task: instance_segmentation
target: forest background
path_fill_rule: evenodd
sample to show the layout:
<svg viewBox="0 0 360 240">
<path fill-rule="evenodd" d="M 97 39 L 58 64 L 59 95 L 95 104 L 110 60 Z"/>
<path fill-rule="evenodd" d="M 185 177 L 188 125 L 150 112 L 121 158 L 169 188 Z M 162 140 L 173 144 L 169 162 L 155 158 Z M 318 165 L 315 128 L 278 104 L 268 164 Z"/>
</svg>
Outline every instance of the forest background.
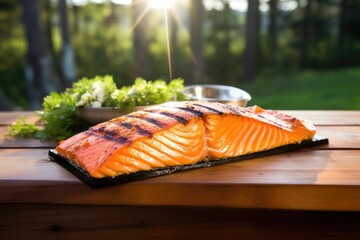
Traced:
<svg viewBox="0 0 360 240">
<path fill-rule="evenodd" d="M 198 84 L 225 84 L 242 88 L 252 95 L 251 105 L 256 104 L 266 108 L 281 109 L 360 109 L 360 1 L 356 0 L 181 0 L 174 1 L 128 0 L 0 0 L 0 110 L 21 110 L 40 109 L 43 97 L 51 91 L 62 91 L 79 78 L 101 75 L 112 75 L 119 87 L 132 84 L 136 77 L 142 77 L 147 80 L 183 78 L 185 85 Z"/>
</svg>

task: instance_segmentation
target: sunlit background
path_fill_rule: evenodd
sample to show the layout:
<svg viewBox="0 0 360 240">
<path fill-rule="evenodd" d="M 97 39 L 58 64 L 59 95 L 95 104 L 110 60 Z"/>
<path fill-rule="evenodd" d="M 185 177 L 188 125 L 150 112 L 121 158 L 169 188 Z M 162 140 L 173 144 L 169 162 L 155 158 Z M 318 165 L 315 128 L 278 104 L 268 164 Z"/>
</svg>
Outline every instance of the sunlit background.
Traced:
<svg viewBox="0 0 360 240">
<path fill-rule="evenodd" d="M 360 109 L 360 30 L 360 1 L 354 0 L 207 0 L 58 0 L 0 0 L 0 110 L 40 109 L 42 98 L 51 91 L 62 91 L 77 79 L 99 75 L 112 75 L 119 86 L 132 84 L 136 77 L 142 77 L 148 80 L 183 78 L 186 85 L 207 83 L 231 85 L 246 89 L 254 99 L 249 103 L 276 109 Z"/>
</svg>

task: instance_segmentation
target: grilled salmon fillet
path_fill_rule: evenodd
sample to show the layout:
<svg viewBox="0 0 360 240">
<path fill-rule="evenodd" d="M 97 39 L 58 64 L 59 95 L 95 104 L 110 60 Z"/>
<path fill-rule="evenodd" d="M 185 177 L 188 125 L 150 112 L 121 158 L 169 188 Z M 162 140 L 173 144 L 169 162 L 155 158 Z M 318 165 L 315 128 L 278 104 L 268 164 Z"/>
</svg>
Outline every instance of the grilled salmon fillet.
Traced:
<svg viewBox="0 0 360 240">
<path fill-rule="evenodd" d="M 171 166 L 192 164 L 203 160 L 233 157 L 262 151 L 285 145 L 312 139 L 315 134 L 315 127 L 308 121 L 300 119 L 272 110 L 265 110 L 257 106 L 245 108 L 211 102 L 187 101 L 189 102 L 174 102 L 151 107 L 101 123 L 62 142 L 56 147 L 57 153 L 73 162 L 95 178 L 112 177 L 135 172 Z"/>
</svg>

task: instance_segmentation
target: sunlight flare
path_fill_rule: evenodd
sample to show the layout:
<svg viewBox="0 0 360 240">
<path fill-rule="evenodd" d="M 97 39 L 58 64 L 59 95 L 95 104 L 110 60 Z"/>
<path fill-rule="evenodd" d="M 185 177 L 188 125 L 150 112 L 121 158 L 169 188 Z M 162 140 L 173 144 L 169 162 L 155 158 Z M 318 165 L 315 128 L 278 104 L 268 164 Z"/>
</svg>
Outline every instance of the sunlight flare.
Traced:
<svg viewBox="0 0 360 240">
<path fill-rule="evenodd" d="M 165 24 L 166 36 L 167 52 L 168 59 L 169 75 L 169 80 L 173 79 L 172 78 L 172 65 L 171 54 L 171 50 L 169 32 L 168 15 L 166 9 L 164 12 Z"/>
<path fill-rule="evenodd" d="M 172 66 L 171 49 L 169 29 L 169 12 L 177 24 L 183 25 L 183 24 L 179 15 L 175 7 L 175 0 L 141 0 L 133 2 L 133 5 L 142 4 L 146 4 L 145 8 L 144 9 L 139 15 L 135 21 L 132 27 L 132 31 L 133 31 L 149 12 L 149 11 L 153 9 L 156 10 L 162 10 L 164 15 L 165 28 L 166 40 L 167 58 L 169 71 L 169 80 L 171 80 L 173 76 L 172 75 Z"/>
<path fill-rule="evenodd" d="M 166 10 L 172 8 L 174 5 L 174 1 L 176 0 L 147 0 L 147 5 L 148 3 L 149 8 L 154 9 L 164 9 Z"/>
</svg>

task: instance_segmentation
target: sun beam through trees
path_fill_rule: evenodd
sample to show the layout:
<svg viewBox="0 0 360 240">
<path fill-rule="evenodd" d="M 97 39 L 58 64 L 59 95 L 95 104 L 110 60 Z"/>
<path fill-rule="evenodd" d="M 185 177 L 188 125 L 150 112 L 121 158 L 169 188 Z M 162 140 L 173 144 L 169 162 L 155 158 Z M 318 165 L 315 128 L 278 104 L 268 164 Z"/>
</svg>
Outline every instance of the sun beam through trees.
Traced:
<svg viewBox="0 0 360 240">
<path fill-rule="evenodd" d="M 175 0 L 171 1 L 149 0 L 43 0 L 21 1 L 3 0 L 0 5 L 0 74 L 1 82 L 0 91 L 1 109 L 36 109 L 41 103 L 41 98 L 50 91 L 61 91 L 77 78 L 108 74 L 113 76 L 119 86 L 130 84 L 139 76 L 149 80 L 160 79 L 184 78 L 186 85 L 197 83 L 219 83 L 236 86 L 255 85 L 260 86 L 259 92 L 264 85 L 258 85 L 264 79 L 275 82 L 276 79 L 288 79 L 292 76 L 310 71 L 324 71 L 342 68 L 360 68 L 360 37 L 356 27 L 360 24 L 359 3 L 355 0 L 310 1 L 306 0 L 260 0 L 256 1 L 238 0 Z"/>
</svg>

